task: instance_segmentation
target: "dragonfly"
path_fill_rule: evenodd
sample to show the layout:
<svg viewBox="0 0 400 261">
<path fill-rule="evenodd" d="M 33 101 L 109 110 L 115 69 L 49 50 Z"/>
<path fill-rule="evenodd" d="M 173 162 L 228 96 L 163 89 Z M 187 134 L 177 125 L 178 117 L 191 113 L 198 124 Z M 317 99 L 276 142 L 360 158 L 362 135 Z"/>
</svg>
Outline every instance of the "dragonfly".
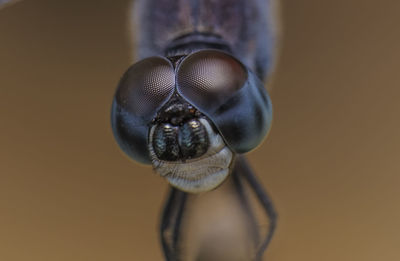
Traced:
<svg viewBox="0 0 400 261">
<path fill-rule="evenodd" d="M 263 84 L 271 73 L 274 63 L 276 44 L 276 34 L 272 0 L 135 0 L 131 14 L 134 39 L 134 51 L 138 59 L 122 77 L 115 93 L 111 111 L 111 124 L 116 141 L 127 155 L 138 162 L 151 165 L 170 185 L 169 195 L 166 200 L 161 219 L 160 236 L 165 259 L 171 261 L 181 260 L 180 246 L 182 239 L 182 226 L 189 198 L 194 195 L 220 189 L 221 185 L 229 179 L 245 213 L 252 224 L 254 232 L 255 252 L 248 260 L 260 260 L 275 231 L 277 215 L 272 202 L 243 155 L 256 148 L 268 134 L 272 118 L 272 106 L 268 93 Z M 250 205 L 250 200 L 245 192 L 246 186 L 253 191 L 269 222 L 268 232 L 260 239 L 257 230 L 256 219 Z M 19 0 L 0 0 L 0 9 L 14 3 Z"/>
<path fill-rule="evenodd" d="M 275 231 L 277 215 L 272 202 L 247 162 L 245 154 L 258 146 L 268 134 L 272 118 L 272 104 L 268 93 L 263 84 L 271 73 L 274 63 L 276 44 L 276 33 L 273 16 L 273 3 L 269 0 L 135 0 L 131 12 L 134 41 L 134 51 L 138 59 L 123 75 L 116 90 L 111 109 L 111 124 L 115 138 L 123 152 L 136 161 L 153 166 L 154 170 L 170 184 L 170 190 L 161 218 L 160 235 L 163 252 L 167 261 L 181 260 L 179 248 L 182 240 L 182 224 L 187 206 L 187 199 L 193 195 L 218 189 L 228 178 L 232 179 L 235 192 L 239 198 L 244 211 L 256 228 L 256 220 L 249 205 L 249 200 L 244 191 L 245 184 L 254 193 L 268 220 L 268 231 L 262 239 L 257 238 L 254 253 L 248 260 L 260 260 Z"/>
</svg>

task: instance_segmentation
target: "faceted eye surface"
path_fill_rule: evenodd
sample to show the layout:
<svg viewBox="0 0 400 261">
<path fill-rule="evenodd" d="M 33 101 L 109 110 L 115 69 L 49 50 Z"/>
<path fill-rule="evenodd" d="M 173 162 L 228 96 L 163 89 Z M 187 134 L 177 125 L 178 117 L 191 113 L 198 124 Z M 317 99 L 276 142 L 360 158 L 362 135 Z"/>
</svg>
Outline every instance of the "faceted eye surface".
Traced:
<svg viewBox="0 0 400 261">
<path fill-rule="evenodd" d="M 172 64 L 166 59 L 159 57 L 151 57 L 138 62 L 129 68 L 120 81 L 115 97 L 117 103 L 121 108 L 135 116 L 149 118 L 155 114 L 157 110 L 167 99 L 173 92 L 175 84 L 175 74 Z"/>
<path fill-rule="evenodd" d="M 194 53 L 185 58 L 180 65 L 177 72 L 177 86 L 179 93 L 196 106 L 200 108 L 206 108 L 208 109 L 217 107 L 224 103 L 228 98 L 241 88 L 247 79 L 247 70 L 237 59 L 225 53 L 214 50 L 207 50 Z"/>
<path fill-rule="evenodd" d="M 156 114 L 159 109 L 168 99 L 173 94 L 175 86 L 175 73 L 172 64 L 164 58 L 158 57 L 151 57 L 138 62 L 129 68 L 122 78 L 115 94 L 111 112 L 111 119 L 113 132 L 116 139 L 122 150 L 132 158 L 140 162 L 147 164 L 151 163 L 147 149 L 148 133 L 148 124 Z"/>
</svg>

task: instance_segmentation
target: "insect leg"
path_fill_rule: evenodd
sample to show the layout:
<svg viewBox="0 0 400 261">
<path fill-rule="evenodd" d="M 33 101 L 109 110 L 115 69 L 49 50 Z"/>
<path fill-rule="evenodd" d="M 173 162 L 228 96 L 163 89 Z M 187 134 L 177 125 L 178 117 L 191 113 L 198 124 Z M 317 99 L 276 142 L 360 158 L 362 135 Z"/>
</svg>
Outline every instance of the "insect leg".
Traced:
<svg viewBox="0 0 400 261">
<path fill-rule="evenodd" d="M 277 214 L 274 208 L 273 204 L 268 195 L 257 178 L 244 157 L 239 157 L 237 164 L 237 172 L 241 173 L 250 186 L 250 187 L 254 192 L 257 198 L 264 210 L 269 219 L 269 231 L 264 239 L 261 243 L 259 248 L 256 254 L 256 260 L 261 260 L 263 253 L 267 247 L 273 236 L 274 232 L 276 228 L 277 218 Z"/>
<path fill-rule="evenodd" d="M 232 180 L 234 185 L 235 193 L 238 197 L 240 205 L 247 217 L 252 237 L 254 240 L 255 246 L 258 246 L 260 238 L 260 234 L 257 226 L 256 217 L 254 216 L 254 212 L 252 209 L 251 204 L 245 190 L 245 185 L 243 182 L 243 178 L 237 168 L 235 167 L 231 175 L 232 175 Z"/>
<path fill-rule="evenodd" d="M 160 232 L 161 242 L 164 254 L 167 261 L 179 261 L 179 248 L 178 248 L 182 223 L 183 215 L 184 217 L 185 204 L 187 196 L 187 193 L 181 191 L 174 188 L 170 188 L 169 196 L 164 206 L 164 210 L 162 214 L 162 218 L 160 228 Z"/>
</svg>

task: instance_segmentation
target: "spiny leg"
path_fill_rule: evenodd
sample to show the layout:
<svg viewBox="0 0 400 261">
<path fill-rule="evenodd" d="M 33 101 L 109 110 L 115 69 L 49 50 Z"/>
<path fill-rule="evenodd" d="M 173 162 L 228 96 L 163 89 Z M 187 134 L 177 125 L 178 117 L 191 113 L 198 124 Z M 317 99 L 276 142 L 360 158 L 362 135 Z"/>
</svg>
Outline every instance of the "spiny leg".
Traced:
<svg viewBox="0 0 400 261">
<path fill-rule="evenodd" d="M 236 168 L 239 174 L 241 173 L 250 186 L 250 187 L 254 192 L 257 198 L 264 210 L 269 219 L 269 230 L 263 242 L 262 241 L 256 254 L 256 260 L 261 260 L 263 253 L 272 239 L 274 232 L 276 228 L 277 218 L 277 214 L 275 210 L 272 202 L 264 189 L 261 184 L 258 180 L 244 157 L 238 157 L 237 162 Z"/>
<path fill-rule="evenodd" d="M 187 198 L 187 193 L 181 191 L 171 187 L 168 198 L 164 205 L 160 229 L 161 242 L 164 254 L 167 261 L 179 261 L 179 250 L 178 246 L 179 242 L 183 216 L 184 216 L 185 207 L 185 203 Z"/>
</svg>

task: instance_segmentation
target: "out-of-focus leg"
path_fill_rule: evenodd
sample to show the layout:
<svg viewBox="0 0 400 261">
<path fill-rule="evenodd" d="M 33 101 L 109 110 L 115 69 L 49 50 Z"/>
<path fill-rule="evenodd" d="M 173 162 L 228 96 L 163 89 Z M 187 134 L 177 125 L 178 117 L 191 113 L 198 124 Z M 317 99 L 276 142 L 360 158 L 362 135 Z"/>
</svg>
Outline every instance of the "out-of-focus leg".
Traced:
<svg viewBox="0 0 400 261">
<path fill-rule="evenodd" d="M 163 249 L 164 255 L 167 261 L 178 261 L 180 253 L 179 252 L 179 242 L 183 217 L 184 215 L 186 199 L 187 199 L 187 193 L 178 190 L 174 188 L 170 188 L 169 196 L 164 206 L 164 210 L 162 216 L 160 228 L 160 232 L 161 242 Z"/>
</svg>

